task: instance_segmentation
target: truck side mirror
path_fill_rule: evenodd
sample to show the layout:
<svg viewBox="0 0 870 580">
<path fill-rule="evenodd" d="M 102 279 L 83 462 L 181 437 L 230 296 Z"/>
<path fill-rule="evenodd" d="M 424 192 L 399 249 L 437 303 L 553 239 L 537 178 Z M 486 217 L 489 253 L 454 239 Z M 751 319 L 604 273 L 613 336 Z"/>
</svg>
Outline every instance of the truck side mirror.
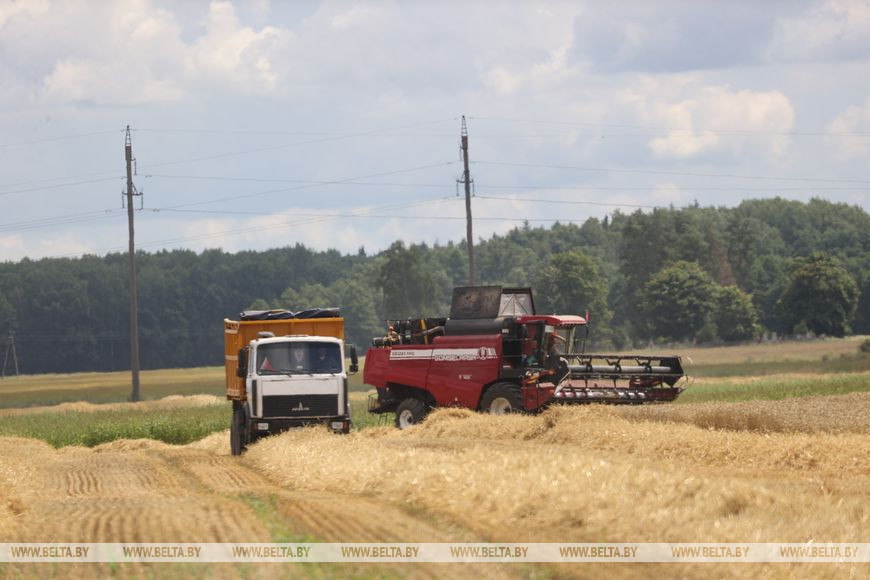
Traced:
<svg viewBox="0 0 870 580">
<path fill-rule="evenodd" d="M 357 350 L 355 345 L 349 345 L 351 363 L 349 369 L 349 373 L 355 373 L 359 371 L 358 357 Z"/>
<path fill-rule="evenodd" d="M 247 368 L 248 348 L 244 347 L 238 351 L 237 360 L 237 367 L 236 371 L 237 377 L 241 378 L 245 378 L 247 375 Z"/>
</svg>

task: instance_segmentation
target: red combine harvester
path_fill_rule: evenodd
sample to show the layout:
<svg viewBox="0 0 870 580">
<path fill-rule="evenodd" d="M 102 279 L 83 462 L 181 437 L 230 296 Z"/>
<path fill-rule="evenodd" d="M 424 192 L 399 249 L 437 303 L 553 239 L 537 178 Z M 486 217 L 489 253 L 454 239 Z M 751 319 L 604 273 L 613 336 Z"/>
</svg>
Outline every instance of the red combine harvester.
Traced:
<svg viewBox="0 0 870 580">
<path fill-rule="evenodd" d="M 364 382 L 377 388 L 377 395 L 369 399 L 369 411 L 375 413 L 396 412 L 396 427 L 403 428 L 420 421 L 434 407 L 461 407 L 493 413 L 536 412 L 553 403 L 588 403 L 635 404 L 674 401 L 684 389 L 676 384 L 684 376 L 680 356 L 612 354 L 589 354 L 584 352 L 588 327 L 585 317 L 570 315 L 539 315 L 535 311 L 531 289 L 487 286 L 454 288 L 450 318 L 434 318 L 388 321 L 388 335 L 374 339 L 365 359 Z"/>
</svg>

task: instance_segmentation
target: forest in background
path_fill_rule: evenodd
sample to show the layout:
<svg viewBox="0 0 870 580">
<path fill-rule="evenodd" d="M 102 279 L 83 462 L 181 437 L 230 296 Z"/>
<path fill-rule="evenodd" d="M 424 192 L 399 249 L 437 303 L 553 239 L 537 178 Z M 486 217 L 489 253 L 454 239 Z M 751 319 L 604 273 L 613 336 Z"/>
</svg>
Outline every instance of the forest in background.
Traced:
<svg viewBox="0 0 870 580">
<path fill-rule="evenodd" d="M 590 347 L 623 349 L 668 343 L 731 343 L 767 336 L 870 334 L 870 216 L 862 208 L 813 198 L 808 203 L 771 198 L 744 201 L 736 207 L 674 207 L 629 213 L 616 212 L 600 220 L 592 217 L 580 225 L 558 223 L 546 228 L 520 227 L 475 243 L 478 284 L 533 287 L 538 312 L 590 313 Z M 137 253 L 141 367 L 146 368 L 188 367 L 221 364 L 223 353 L 222 320 L 236 317 L 242 309 L 340 307 L 347 320 L 347 339 L 365 349 L 373 336 L 384 334 L 384 319 L 447 315 L 453 287 L 467 284 L 468 267 L 465 243 L 407 245 L 399 240 L 384 251 L 370 255 L 362 248 L 355 254 L 312 250 L 298 244 L 272 250 L 239 252 L 175 250 Z M 14 332 L 21 373 L 129 369 L 128 263 L 126 254 L 0 262 L 0 338 Z"/>
</svg>

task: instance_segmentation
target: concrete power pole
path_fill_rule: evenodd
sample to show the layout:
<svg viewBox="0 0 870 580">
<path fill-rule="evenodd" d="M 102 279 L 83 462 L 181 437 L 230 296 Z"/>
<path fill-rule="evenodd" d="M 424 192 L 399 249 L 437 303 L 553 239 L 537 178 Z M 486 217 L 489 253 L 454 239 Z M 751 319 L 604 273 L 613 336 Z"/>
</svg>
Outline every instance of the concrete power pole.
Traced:
<svg viewBox="0 0 870 580">
<path fill-rule="evenodd" d="M 140 400 L 140 376 L 138 330 L 137 293 L 134 235 L 134 223 L 133 196 L 142 194 L 134 192 L 132 169 L 133 158 L 130 126 L 126 125 L 125 152 L 127 181 L 126 202 L 128 218 L 129 240 L 130 314 L 130 336 L 132 385 L 131 400 L 135 402 Z"/>
<path fill-rule="evenodd" d="M 14 331 L 9 331 L 4 359 L 2 368 L 2 372 L 0 372 L 0 378 L 4 378 L 9 357 L 10 349 L 12 354 L 14 364 L 14 368 L 16 377 L 19 377 L 19 368 L 15 344 Z"/>
<path fill-rule="evenodd" d="M 462 182 L 464 183 L 467 226 L 466 236 L 469 261 L 469 286 L 475 285 L 475 268 L 472 223 L 471 200 L 471 185 L 472 181 L 470 177 L 468 150 L 468 135 L 465 116 L 462 116 L 461 139 L 461 147 L 464 169 Z"/>
</svg>

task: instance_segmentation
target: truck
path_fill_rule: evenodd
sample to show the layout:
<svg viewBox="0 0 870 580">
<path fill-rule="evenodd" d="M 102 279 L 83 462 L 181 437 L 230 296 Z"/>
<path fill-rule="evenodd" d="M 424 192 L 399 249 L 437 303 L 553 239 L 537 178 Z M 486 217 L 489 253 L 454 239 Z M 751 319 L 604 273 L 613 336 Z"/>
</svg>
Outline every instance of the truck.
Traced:
<svg viewBox="0 0 870 580">
<path fill-rule="evenodd" d="M 373 413 L 395 412 L 395 425 L 401 430 L 421 421 L 431 409 L 438 407 L 461 407 L 490 413 L 537 412 L 554 403 L 583 403 L 636 404 L 673 401 L 682 393 L 683 386 L 677 384 L 685 375 L 678 355 L 622 354 L 594 354 L 584 352 L 588 333 L 588 315 L 537 314 L 531 288 L 503 288 L 498 286 L 455 287 L 449 316 L 387 321 L 387 335 L 374 338 L 366 354 L 364 383 L 376 388 L 376 395 L 370 396 L 368 410 Z"/>
<path fill-rule="evenodd" d="M 355 346 L 344 344 L 344 321 L 338 309 L 326 308 L 295 312 L 280 310 L 242 312 L 237 320 L 224 319 L 226 396 L 232 403 L 232 416 L 230 433 L 231 453 L 240 456 L 250 444 L 262 437 L 296 427 L 314 424 L 323 424 L 336 433 L 348 433 L 351 427 L 351 416 L 348 398 L 348 373 L 358 372 L 358 358 Z M 346 349 L 350 359 L 349 367 L 345 365 Z"/>
</svg>

